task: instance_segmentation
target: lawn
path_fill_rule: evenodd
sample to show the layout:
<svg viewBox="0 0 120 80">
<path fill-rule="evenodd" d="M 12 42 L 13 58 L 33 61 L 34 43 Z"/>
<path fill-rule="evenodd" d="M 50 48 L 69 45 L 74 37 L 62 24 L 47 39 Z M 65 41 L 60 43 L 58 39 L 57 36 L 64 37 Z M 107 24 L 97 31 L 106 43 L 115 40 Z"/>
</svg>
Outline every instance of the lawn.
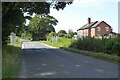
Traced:
<svg viewBox="0 0 120 80">
<path fill-rule="evenodd" d="M 0 45 L 0 80 L 2 77 L 2 47 Z"/>
<path fill-rule="evenodd" d="M 21 53 L 21 43 L 15 43 L 13 44 L 7 44 L 7 45 L 3 47 L 2 52 L 2 77 L 5 78 L 10 78 L 14 77 L 18 74 L 20 67 Z"/>
<path fill-rule="evenodd" d="M 69 47 L 73 40 L 74 39 L 71 39 L 59 37 L 57 43 L 55 41 L 54 43 L 49 41 L 39 41 L 41 42 L 52 46 L 60 48 L 61 47 Z"/>
</svg>

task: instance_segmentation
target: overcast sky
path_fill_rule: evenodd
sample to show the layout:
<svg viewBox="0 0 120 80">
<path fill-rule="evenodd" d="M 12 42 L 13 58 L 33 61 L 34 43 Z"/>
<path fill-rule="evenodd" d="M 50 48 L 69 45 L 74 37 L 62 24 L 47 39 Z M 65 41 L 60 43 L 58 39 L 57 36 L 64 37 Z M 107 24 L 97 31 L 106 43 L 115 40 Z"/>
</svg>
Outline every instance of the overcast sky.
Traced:
<svg viewBox="0 0 120 80">
<path fill-rule="evenodd" d="M 118 1 L 120 0 L 74 0 L 73 4 L 69 5 L 63 10 L 58 11 L 55 9 L 51 9 L 50 11 L 50 15 L 54 16 L 59 22 L 57 26 L 55 26 L 55 29 L 57 33 L 60 30 L 64 30 L 68 31 L 69 29 L 73 29 L 73 31 L 76 31 L 85 24 L 87 23 L 87 18 L 90 17 L 91 19 L 91 21 L 104 21 L 108 23 L 108 24 L 112 26 L 114 32 L 118 32 Z"/>
</svg>

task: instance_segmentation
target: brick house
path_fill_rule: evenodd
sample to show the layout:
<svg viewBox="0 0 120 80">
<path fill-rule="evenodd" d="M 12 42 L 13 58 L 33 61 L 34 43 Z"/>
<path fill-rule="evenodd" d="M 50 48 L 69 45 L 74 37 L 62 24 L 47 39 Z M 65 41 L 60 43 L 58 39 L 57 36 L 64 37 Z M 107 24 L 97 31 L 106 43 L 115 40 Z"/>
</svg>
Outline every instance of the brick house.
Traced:
<svg viewBox="0 0 120 80">
<path fill-rule="evenodd" d="M 91 18 L 88 18 L 88 23 L 83 26 L 79 29 L 77 31 L 77 35 L 81 36 L 85 36 L 96 37 L 100 37 L 104 36 L 104 35 L 109 33 L 113 31 L 112 30 L 111 26 L 104 21 L 97 21 L 91 22 Z"/>
</svg>

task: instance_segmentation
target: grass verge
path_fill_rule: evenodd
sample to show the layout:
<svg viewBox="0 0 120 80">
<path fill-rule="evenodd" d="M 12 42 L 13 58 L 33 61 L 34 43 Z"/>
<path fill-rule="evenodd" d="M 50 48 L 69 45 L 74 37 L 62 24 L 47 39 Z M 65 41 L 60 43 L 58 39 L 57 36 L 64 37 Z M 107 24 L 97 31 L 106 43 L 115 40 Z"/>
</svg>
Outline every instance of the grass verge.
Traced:
<svg viewBox="0 0 120 80">
<path fill-rule="evenodd" d="M 2 55 L 2 78 L 13 78 L 18 74 L 20 67 L 21 53 L 22 49 L 21 51 L 21 43 L 17 43 L 13 44 L 9 44 L 3 47 L 2 52 L 3 50 Z"/>
<path fill-rule="evenodd" d="M 39 42 L 52 46 L 62 49 L 66 50 L 77 53 L 82 54 L 84 55 L 93 57 L 99 59 L 107 61 L 114 63 L 119 63 L 120 61 L 119 62 L 120 58 L 120 57 L 119 57 L 116 55 L 111 55 L 103 53 L 99 53 L 88 51 L 80 50 L 68 47 L 63 46 L 65 45 L 60 45 L 59 43 L 55 43 L 44 41 L 39 41 Z"/>
<path fill-rule="evenodd" d="M 81 54 L 88 56 L 89 56 L 99 59 L 107 61 L 114 63 L 119 63 L 120 57 L 119 57 L 116 55 L 111 55 L 103 53 L 99 53 L 88 51 L 80 50 L 72 48 L 64 47 L 59 48 L 62 49 L 70 51 Z"/>
<path fill-rule="evenodd" d="M 41 42 L 52 46 L 60 48 L 61 47 L 69 47 L 73 40 L 73 39 L 66 38 L 58 37 L 58 39 L 57 44 L 55 41 L 54 43 L 50 41 L 39 41 L 37 42 Z"/>
</svg>

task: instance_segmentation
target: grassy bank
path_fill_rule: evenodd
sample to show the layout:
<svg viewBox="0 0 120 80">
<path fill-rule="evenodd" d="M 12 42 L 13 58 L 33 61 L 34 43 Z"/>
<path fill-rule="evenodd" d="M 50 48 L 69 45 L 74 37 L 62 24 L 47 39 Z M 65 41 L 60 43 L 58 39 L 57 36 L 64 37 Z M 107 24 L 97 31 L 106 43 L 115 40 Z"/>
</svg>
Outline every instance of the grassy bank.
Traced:
<svg viewBox="0 0 120 80">
<path fill-rule="evenodd" d="M 119 57 L 116 55 L 111 55 L 103 53 L 100 53 L 89 51 L 80 50 L 72 48 L 66 47 L 61 47 L 60 49 L 68 50 L 69 51 L 81 54 L 88 56 L 89 56 L 99 59 L 107 61 L 114 63 L 119 63 L 120 57 Z"/>
<path fill-rule="evenodd" d="M 120 54 L 120 48 L 119 50 L 120 46 L 120 37 L 112 38 L 107 38 L 109 39 L 105 38 L 101 39 L 97 38 L 85 37 L 87 38 L 79 39 L 73 42 L 70 46 L 71 47 L 75 48 L 76 49 L 89 51 L 102 53 L 106 53 L 110 55 L 116 55 L 120 56 L 119 52 Z"/>
<path fill-rule="evenodd" d="M 69 47 L 71 44 L 73 40 L 71 39 L 59 37 L 57 43 L 55 41 L 54 43 L 50 41 L 39 41 L 41 42 L 52 46 L 60 48 L 61 47 Z"/>
<path fill-rule="evenodd" d="M 51 46 L 58 47 L 58 48 L 67 50 L 77 53 L 89 56 L 103 60 L 110 61 L 108 62 L 118 63 L 120 59 L 120 56 L 118 60 L 118 56 L 113 54 L 108 54 L 100 52 L 96 52 L 83 50 L 77 49 L 70 47 L 69 47 L 71 43 L 73 40 L 69 40 L 65 39 L 67 40 L 61 38 L 61 40 L 62 42 L 57 41 L 59 42 L 57 43 L 53 43 L 49 41 L 40 41 L 40 42 Z"/>
<path fill-rule="evenodd" d="M 20 43 L 16 43 L 14 44 L 9 44 L 3 47 L 2 52 L 2 77 L 5 78 L 9 78 L 14 77 L 18 74 L 20 67 L 21 53 L 21 44 Z"/>
</svg>

